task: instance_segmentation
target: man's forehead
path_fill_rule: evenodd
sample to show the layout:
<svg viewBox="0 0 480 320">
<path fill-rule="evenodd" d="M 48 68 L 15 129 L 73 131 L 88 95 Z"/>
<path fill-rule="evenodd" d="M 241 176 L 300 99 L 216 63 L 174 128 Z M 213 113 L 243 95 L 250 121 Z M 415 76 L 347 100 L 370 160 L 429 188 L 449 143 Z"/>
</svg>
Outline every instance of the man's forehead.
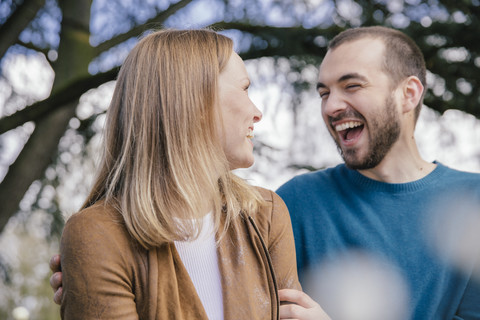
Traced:
<svg viewBox="0 0 480 320">
<path fill-rule="evenodd" d="M 350 46 L 366 46 L 375 44 L 380 46 L 383 47 L 385 43 L 383 39 L 377 36 L 369 35 L 363 35 L 357 38 L 345 40 L 345 41 L 338 44 L 333 48 L 329 48 L 328 52 L 333 51 L 339 48 Z"/>
<path fill-rule="evenodd" d="M 325 54 L 324 60 L 332 56 L 350 56 L 359 57 L 363 56 L 368 57 L 377 56 L 383 54 L 385 48 L 385 44 L 380 38 L 366 37 L 362 37 L 362 38 L 350 40 L 328 50 L 326 56 Z"/>
<path fill-rule="evenodd" d="M 320 65 L 319 70 L 319 75 L 325 72 L 325 76 L 332 75 L 355 73 L 362 74 L 365 68 L 374 69 L 381 67 L 384 46 L 382 41 L 378 39 L 368 38 L 361 38 L 361 39 L 350 41 L 342 44 L 328 51 Z"/>
</svg>

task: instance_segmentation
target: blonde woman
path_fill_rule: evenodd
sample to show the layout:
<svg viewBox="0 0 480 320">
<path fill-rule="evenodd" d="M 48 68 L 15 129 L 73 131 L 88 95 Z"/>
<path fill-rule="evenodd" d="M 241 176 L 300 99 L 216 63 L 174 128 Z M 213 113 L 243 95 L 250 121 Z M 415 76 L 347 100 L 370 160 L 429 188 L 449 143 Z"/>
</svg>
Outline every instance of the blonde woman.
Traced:
<svg viewBox="0 0 480 320">
<path fill-rule="evenodd" d="M 280 313 L 278 289 L 300 289 L 296 270 L 294 242 L 288 212 L 282 200 L 271 191 L 250 186 L 232 173 L 233 169 L 249 167 L 254 162 L 252 140 L 255 123 L 261 120 L 262 114 L 248 97 L 249 78 L 242 60 L 233 50 L 231 39 L 209 30 L 164 30 L 147 35 L 135 46 L 121 67 L 105 125 L 103 158 L 93 187 L 81 210 L 67 221 L 61 240 L 61 257 L 63 292 L 60 315 L 65 319 L 279 319 Z"/>
</svg>

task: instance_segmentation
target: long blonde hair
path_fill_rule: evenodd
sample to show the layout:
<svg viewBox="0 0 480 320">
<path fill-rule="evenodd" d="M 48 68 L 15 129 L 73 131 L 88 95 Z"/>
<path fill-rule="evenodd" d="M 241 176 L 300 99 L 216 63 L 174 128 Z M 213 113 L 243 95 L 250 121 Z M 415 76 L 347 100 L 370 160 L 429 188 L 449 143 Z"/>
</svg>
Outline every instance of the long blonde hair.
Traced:
<svg viewBox="0 0 480 320">
<path fill-rule="evenodd" d="M 227 63 L 233 51 L 232 40 L 211 30 L 161 30 L 145 36 L 132 50 L 121 67 L 106 119 L 103 156 L 95 183 L 82 208 L 88 207 L 102 199 L 119 210 L 124 218 L 128 231 L 146 249 L 168 242 L 195 238 L 201 226 L 200 217 L 204 215 L 205 201 L 211 202 L 214 210 L 215 231 L 223 234 L 233 220 L 243 212 L 255 212 L 264 201 L 257 191 L 231 172 L 217 133 L 218 120 L 221 116 L 217 106 L 218 76 Z M 220 217 L 225 214 L 224 229 L 220 230 Z"/>
</svg>

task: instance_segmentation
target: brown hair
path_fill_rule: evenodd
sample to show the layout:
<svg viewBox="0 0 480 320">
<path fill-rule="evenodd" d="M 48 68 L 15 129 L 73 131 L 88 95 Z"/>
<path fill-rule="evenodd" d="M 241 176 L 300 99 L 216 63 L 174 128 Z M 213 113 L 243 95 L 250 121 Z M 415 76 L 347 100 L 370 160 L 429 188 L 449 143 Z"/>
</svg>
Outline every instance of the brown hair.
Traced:
<svg viewBox="0 0 480 320">
<path fill-rule="evenodd" d="M 410 76 L 416 76 L 421 82 L 424 88 L 424 91 L 421 99 L 415 110 L 415 119 L 418 119 L 426 89 L 426 69 L 424 57 L 421 51 L 414 41 L 405 34 L 397 30 L 380 26 L 371 26 L 369 27 L 363 27 L 348 29 L 340 33 L 329 42 L 328 50 L 332 50 L 344 43 L 366 38 L 381 39 L 385 45 L 384 60 L 382 66 L 385 72 L 391 76 L 393 86 L 397 86 L 402 80 Z"/>
<path fill-rule="evenodd" d="M 217 105 L 218 76 L 227 63 L 233 51 L 232 39 L 209 30 L 161 30 L 146 36 L 132 49 L 121 68 L 106 119 L 103 157 L 94 186 L 82 208 L 87 207 L 102 199 L 118 208 L 123 216 L 130 234 L 146 249 L 166 242 L 196 238 L 201 227 L 200 217 L 205 214 L 205 202 L 214 209 L 215 231 L 219 231 L 220 215 L 226 214 L 224 232 L 231 221 L 243 211 L 250 212 L 256 210 L 263 201 L 257 191 L 231 172 L 219 139 L 216 126 L 221 117 Z"/>
</svg>

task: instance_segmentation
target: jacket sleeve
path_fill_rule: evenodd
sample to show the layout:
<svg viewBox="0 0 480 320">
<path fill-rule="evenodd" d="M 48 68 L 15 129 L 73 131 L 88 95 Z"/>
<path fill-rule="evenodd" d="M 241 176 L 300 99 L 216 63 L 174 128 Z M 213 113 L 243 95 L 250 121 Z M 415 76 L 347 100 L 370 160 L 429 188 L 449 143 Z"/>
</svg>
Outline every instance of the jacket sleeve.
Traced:
<svg viewBox="0 0 480 320">
<path fill-rule="evenodd" d="M 298 279 L 296 263 L 295 247 L 291 222 L 287 207 L 281 198 L 275 193 L 270 190 L 272 197 L 272 212 L 268 241 L 268 250 L 271 257 L 278 284 L 278 289 L 288 288 L 301 290 L 301 286 Z"/>
<path fill-rule="evenodd" d="M 90 211 L 77 214 L 73 216 L 68 220 L 63 232 L 61 242 L 61 260 L 63 279 L 63 297 L 61 305 L 61 319 L 138 319 L 132 281 L 132 268 L 127 267 L 129 244 L 119 224 L 106 221 Z"/>
</svg>

